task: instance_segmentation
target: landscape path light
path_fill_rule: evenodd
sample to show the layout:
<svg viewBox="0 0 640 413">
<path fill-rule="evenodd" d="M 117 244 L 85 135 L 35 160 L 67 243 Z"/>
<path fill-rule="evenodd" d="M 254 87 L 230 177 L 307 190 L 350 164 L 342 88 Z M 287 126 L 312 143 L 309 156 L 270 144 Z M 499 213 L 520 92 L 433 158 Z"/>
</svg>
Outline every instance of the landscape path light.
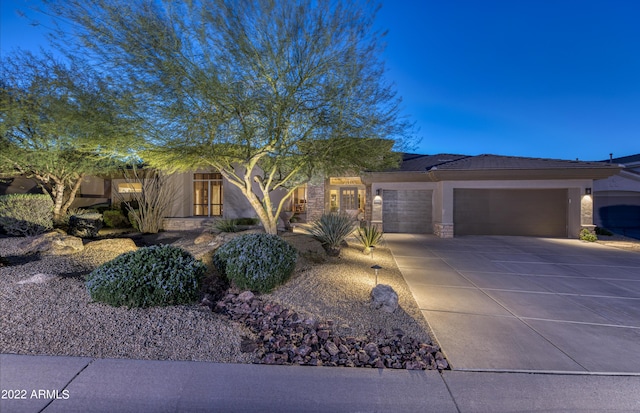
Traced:
<svg viewBox="0 0 640 413">
<path fill-rule="evenodd" d="M 378 273 L 381 268 L 382 270 L 382 267 L 376 264 L 377 265 L 374 265 L 370 268 L 374 269 L 375 275 L 375 285 L 379 284 L 378 283 Z"/>
<path fill-rule="evenodd" d="M 373 258 L 373 257 L 375 246 L 371 246 L 369 247 L 370 249 L 370 254 L 372 260 Z"/>
</svg>

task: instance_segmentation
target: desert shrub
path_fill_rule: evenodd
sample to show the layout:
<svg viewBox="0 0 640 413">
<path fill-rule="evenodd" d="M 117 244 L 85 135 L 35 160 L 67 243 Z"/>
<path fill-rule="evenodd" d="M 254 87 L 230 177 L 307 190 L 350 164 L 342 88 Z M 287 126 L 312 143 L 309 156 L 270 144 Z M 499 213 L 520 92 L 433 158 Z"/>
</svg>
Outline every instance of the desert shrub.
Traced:
<svg viewBox="0 0 640 413">
<path fill-rule="evenodd" d="M 101 213 L 97 212 L 91 212 L 70 216 L 68 227 L 68 233 L 74 236 L 91 238 L 96 237 L 103 226 L 103 217 Z"/>
<path fill-rule="evenodd" d="M 131 226 L 129 221 L 122 212 L 123 211 L 119 210 L 105 210 L 103 213 L 103 218 L 105 226 L 112 228 L 125 228 Z"/>
<path fill-rule="evenodd" d="M 219 248 L 214 255 L 213 261 L 218 271 L 240 288 L 261 292 L 269 292 L 289 279 L 295 267 L 297 256 L 295 248 L 276 235 L 260 233 L 242 235 L 231 240 Z"/>
<path fill-rule="evenodd" d="M 12 194 L 0 196 L 0 225 L 8 235 L 25 236 L 38 235 L 53 229 L 53 211 L 54 207 L 53 202 L 50 196 L 43 194 Z"/>
<path fill-rule="evenodd" d="M 86 284 L 87 289 L 93 301 L 101 301 L 113 306 L 143 307 L 185 304 L 193 301 L 198 298 L 199 287 L 206 270 L 206 266 L 186 251 L 169 245 L 145 247 L 123 254 L 97 268 L 89 274 Z"/>
<path fill-rule="evenodd" d="M 354 230 L 357 224 L 351 215 L 344 213 L 329 213 L 321 216 L 319 220 L 312 222 L 308 232 L 324 246 L 328 254 L 336 256 L 339 255 L 341 245 L 345 240 Z"/>
<path fill-rule="evenodd" d="M 595 229 L 595 233 L 598 235 L 609 236 L 613 236 L 613 232 L 612 232 L 605 228 L 597 227 Z"/>
<path fill-rule="evenodd" d="M 362 227 L 358 227 L 356 235 L 358 239 L 363 245 L 365 249 L 369 249 L 377 245 L 381 239 L 383 234 L 381 230 L 379 230 L 377 226 L 369 224 L 369 225 Z"/>
<path fill-rule="evenodd" d="M 219 231 L 221 232 L 225 232 L 229 233 L 234 232 L 238 232 L 238 227 L 235 219 L 218 219 L 213 222 L 213 227 Z"/>
<path fill-rule="evenodd" d="M 588 229 L 587 228 L 583 228 L 580 233 L 579 236 L 580 240 L 590 242 L 594 242 L 598 240 L 597 236 Z"/>
<path fill-rule="evenodd" d="M 252 226 L 255 225 L 259 222 L 259 218 L 244 217 L 243 218 L 239 218 L 235 219 L 235 223 L 238 225 Z"/>
</svg>

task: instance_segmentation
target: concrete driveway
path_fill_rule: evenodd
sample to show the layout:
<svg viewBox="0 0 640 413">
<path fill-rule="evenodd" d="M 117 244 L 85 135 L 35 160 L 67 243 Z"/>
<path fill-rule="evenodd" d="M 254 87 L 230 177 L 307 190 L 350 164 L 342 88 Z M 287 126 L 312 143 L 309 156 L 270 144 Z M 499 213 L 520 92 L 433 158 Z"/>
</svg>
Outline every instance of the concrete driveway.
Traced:
<svg viewBox="0 0 640 413">
<path fill-rule="evenodd" d="M 431 235 L 401 234 L 385 234 L 385 243 L 390 249 L 417 302 L 454 370 L 535 371 L 585 373 L 640 373 L 640 253 L 574 240 L 519 237 L 475 236 L 441 239 Z"/>
</svg>

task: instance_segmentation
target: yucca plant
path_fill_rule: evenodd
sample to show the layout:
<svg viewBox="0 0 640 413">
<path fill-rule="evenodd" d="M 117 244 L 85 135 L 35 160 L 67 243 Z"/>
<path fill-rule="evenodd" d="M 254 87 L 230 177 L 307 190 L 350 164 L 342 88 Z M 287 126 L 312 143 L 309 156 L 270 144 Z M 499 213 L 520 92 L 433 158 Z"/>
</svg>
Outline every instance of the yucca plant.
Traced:
<svg viewBox="0 0 640 413">
<path fill-rule="evenodd" d="M 363 244 L 364 248 L 364 253 L 368 255 L 371 251 L 371 247 L 374 247 L 378 244 L 382 237 L 383 233 L 377 226 L 370 224 L 364 227 L 358 227 L 356 236 L 358 240 Z"/>
<path fill-rule="evenodd" d="M 356 223 L 352 216 L 345 213 L 330 213 L 321 215 L 319 220 L 312 222 L 308 232 L 316 239 L 321 242 L 328 255 L 333 256 L 339 256 L 341 245 L 345 240 L 355 229 Z"/>
</svg>

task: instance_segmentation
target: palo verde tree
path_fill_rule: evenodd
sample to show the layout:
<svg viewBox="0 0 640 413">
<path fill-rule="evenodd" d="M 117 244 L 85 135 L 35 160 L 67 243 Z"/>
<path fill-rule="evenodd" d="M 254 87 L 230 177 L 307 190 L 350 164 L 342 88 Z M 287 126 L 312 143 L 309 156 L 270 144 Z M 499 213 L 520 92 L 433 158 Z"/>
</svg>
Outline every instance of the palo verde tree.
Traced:
<svg viewBox="0 0 640 413">
<path fill-rule="evenodd" d="M 67 45 L 76 44 L 75 52 L 85 55 L 132 90 L 140 103 L 136 114 L 146 121 L 146 150 L 140 154 L 146 163 L 159 168 L 179 171 L 211 166 L 245 195 L 268 233 L 277 233 L 277 220 L 294 189 L 315 175 L 387 168 L 397 164 L 398 158 L 391 150 L 394 144 L 407 139 L 411 126 L 399 113 L 399 101 L 392 87 L 384 79 L 384 63 L 380 60 L 381 36 L 373 28 L 376 9 L 362 2 L 315 0 L 194 0 L 190 1 L 152 0 L 66 0 L 48 2 L 47 13 L 62 18 L 66 29 L 57 33 L 58 43 L 69 53 L 74 53 Z M 275 190 L 284 195 L 277 204 L 269 197 Z"/>
<path fill-rule="evenodd" d="M 64 217 L 75 197 L 85 176 L 106 173 L 115 167 L 114 161 L 96 151 L 100 148 L 105 149 L 124 138 L 129 132 L 122 129 L 126 123 L 121 120 L 115 97 L 105 82 L 99 78 L 89 74 L 89 68 L 78 64 L 61 63 L 49 55 L 37 56 L 27 52 L 16 52 L 3 59 L 0 81 L 0 173 L 4 176 L 22 176 L 35 179 L 42 189 L 52 197 L 54 202 L 54 219 L 59 220 Z"/>
</svg>

